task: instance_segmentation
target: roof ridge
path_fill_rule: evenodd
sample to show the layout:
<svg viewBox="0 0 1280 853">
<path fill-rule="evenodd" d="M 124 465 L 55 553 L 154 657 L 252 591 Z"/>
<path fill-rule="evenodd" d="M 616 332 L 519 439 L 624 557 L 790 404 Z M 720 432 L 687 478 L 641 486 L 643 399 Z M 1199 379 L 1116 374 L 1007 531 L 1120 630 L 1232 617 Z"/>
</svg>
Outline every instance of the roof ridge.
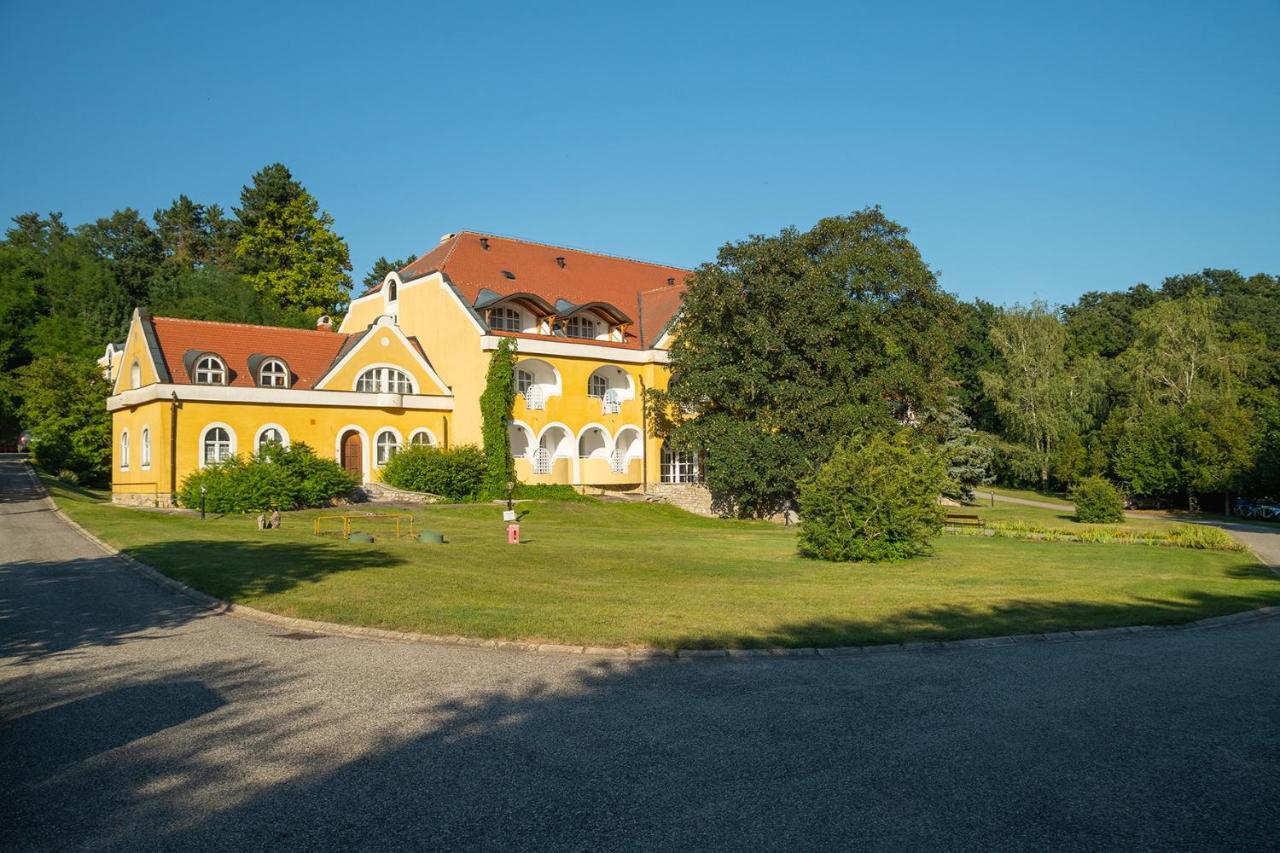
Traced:
<svg viewBox="0 0 1280 853">
<path fill-rule="evenodd" d="M 457 239 L 465 234 L 504 240 L 545 248 L 558 249 L 605 258 L 692 273 L 692 269 L 632 257 L 593 250 L 572 247 L 541 242 L 518 237 L 464 229 L 454 234 L 454 244 L 441 266 L 447 261 L 457 244 Z"/>
<path fill-rule="evenodd" d="M 331 335 L 338 334 L 346 337 L 346 333 L 305 328 L 224 321 L 217 321 L 160 316 L 152 316 L 152 322 L 157 320 L 206 325 L 232 327 L 246 329 L 259 329 L 277 332 L 293 332 L 324 335 Z"/>
</svg>

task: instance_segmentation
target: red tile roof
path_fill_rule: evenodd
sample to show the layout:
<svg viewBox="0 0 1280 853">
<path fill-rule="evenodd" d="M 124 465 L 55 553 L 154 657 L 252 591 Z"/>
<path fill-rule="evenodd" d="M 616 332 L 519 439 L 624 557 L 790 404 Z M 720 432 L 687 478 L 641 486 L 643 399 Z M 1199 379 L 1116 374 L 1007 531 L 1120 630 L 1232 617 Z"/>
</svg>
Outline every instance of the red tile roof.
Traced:
<svg viewBox="0 0 1280 853">
<path fill-rule="evenodd" d="M 184 357 L 188 351 L 212 352 L 225 360 L 231 373 L 229 385 L 236 387 L 257 387 L 247 363 L 251 355 L 274 356 L 285 361 L 291 373 L 291 388 L 311 389 L 333 363 L 340 349 L 351 336 L 336 332 L 156 317 L 151 320 L 162 357 L 174 383 L 189 384 L 193 381 L 187 373 Z"/>
<path fill-rule="evenodd" d="M 399 271 L 404 281 L 442 271 L 471 305 L 475 305 L 483 289 L 502 295 L 533 294 L 554 307 L 561 299 L 578 306 L 598 301 L 612 305 L 633 321 L 625 346 L 633 349 L 651 345 L 676 313 L 690 271 L 686 269 L 473 232 L 459 232 Z M 564 258 L 563 268 L 556 258 Z"/>
</svg>

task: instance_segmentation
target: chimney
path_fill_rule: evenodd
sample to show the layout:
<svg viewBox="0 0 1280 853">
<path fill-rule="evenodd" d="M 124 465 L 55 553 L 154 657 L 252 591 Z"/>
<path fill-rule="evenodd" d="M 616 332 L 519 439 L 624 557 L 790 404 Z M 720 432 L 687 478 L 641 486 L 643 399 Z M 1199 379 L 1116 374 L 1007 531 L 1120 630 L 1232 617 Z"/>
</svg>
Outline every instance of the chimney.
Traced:
<svg viewBox="0 0 1280 853">
<path fill-rule="evenodd" d="M 316 331 L 333 332 L 332 321 L 329 315 L 321 315 L 316 322 Z"/>
<path fill-rule="evenodd" d="M 566 260 L 565 256 L 557 256 L 555 260 L 558 266 L 563 269 L 566 265 Z"/>
<path fill-rule="evenodd" d="M 481 237 L 479 241 L 481 245 L 482 249 L 487 251 L 490 247 L 490 242 L 488 237 Z"/>
<path fill-rule="evenodd" d="M 675 278 L 673 277 L 668 277 L 667 280 L 667 285 L 670 286 L 674 286 L 675 284 Z"/>
</svg>

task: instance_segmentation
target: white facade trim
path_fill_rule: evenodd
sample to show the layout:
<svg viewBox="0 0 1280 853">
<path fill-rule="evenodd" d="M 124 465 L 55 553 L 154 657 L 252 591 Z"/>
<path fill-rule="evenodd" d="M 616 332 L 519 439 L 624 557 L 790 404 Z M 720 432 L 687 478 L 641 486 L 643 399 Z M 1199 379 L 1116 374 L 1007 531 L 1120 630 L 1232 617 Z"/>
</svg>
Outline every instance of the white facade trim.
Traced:
<svg viewBox="0 0 1280 853">
<path fill-rule="evenodd" d="M 570 342 L 563 339 L 545 340 L 517 338 L 517 351 L 520 356 L 531 355 L 541 355 L 591 359 L 591 360 L 634 364 L 669 363 L 669 354 L 664 350 L 630 350 L 596 345 L 585 341 L 579 342 Z M 495 351 L 503 337 L 496 335 L 481 335 L 481 350 L 486 351 Z"/>
<path fill-rule="evenodd" d="M 207 433 L 216 428 L 225 429 L 230 439 L 230 457 L 238 455 L 238 438 L 235 430 L 229 424 L 214 421 L 207 424 L 201 429 L 198 440 L 197 453 L 198 468 L 206 467 L 205 455 L 204 450 Z"/>
<path fill-rule="evenodd" d="M 256 430 L 253 440 L 253 453 L 259 451 L 259 446 L 262 435 L 269 429 L 274 429 L 278 431 L 282 438 L 282 445 L 286 448 L 290 447 L 291 440 L 288 431 L 281 425 L 274 423 L 267 423 L 262 425 Z"/>
<path fill-rule="evenodd" d="M 383 408 L 434 411 L 454 411 L 454 400 L 453 396 L 433 395 L 410 395 L 340 391 L 297 390 L 290 388 L 241 387 L 205 385 L 154 384 L 114 395 L 107 400 L 107 409 L 112 412 L 158 400 L 170 400 L 174 394 L 183 401 L 342 407 L 351 408 Z"/>
<path fill-rule="evenodd" d="M 407 338 L 391 316 L 383 315 L 376 319 L 372 325 L 373 329 L 388 328 L 409 353 L 411 357 L 439 388 L 449 391 L 449 387 Z M 315 383 L 316 389 L 321 389 L 328 379 L 339 372 L 362 350 L 369 345 L 375 334 L 371 330 L 361 341 L 348 352 L 319 379 Z"/>
<path fill-rule="evenodd" d="M 347 424 L 337 430 L 335 438 L 335 458 L 339 465 L 345 467 L 342 449 L 343 437 L 349 432 L 355 431 L 361 438 L 361 482 L 366 483 L 370 482 L 372 444 L 366 431 L 363 427 L 353 424 Z"/>
</svg>

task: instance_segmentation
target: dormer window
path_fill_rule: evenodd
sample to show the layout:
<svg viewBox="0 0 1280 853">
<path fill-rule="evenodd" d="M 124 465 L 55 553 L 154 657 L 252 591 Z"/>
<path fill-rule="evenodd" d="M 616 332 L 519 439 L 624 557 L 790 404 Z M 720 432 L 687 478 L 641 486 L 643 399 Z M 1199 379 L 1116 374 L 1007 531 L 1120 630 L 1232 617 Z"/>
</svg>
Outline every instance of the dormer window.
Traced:
<svg viewBox="0 0 1280 853">
<path fill-rule="evenodd" d="M 523 324 L 520 312 L 510 307 L 498 307 L 491 309 L 488 313 L 489 324 L 492 329 L 502 331 L 521 332 Z"/>
<path fill-rule="evenodd" d="M 574 338 L 585 338 L 592 339 L 596 337 L 596 321 L 586 316 L 576 315 L 569 319 L 566 325 L 566 336 Z"/>
<path fill-rule="evenodd" d="M 198 359 L 193 379 L 196 384 L 216 385 L 225 385 L 227 374 L 225 363 L 218 357 L 213 355 L 205 355 Z"/>
<path fill-rule="evenodd" d="M 270 387 L 287 388 L 289 384 L 289 370 L 282 360 L 273 358 L 263 362 L 259 369 L 259 386 L 264 387 Z"/>
<path fill-rule="evenodd" d="M 397 282 L 393 279 L 388 282 L 388 286 L 387 301 L 393 302 L 397 300 L 398 297 Z"/>
</svg>

